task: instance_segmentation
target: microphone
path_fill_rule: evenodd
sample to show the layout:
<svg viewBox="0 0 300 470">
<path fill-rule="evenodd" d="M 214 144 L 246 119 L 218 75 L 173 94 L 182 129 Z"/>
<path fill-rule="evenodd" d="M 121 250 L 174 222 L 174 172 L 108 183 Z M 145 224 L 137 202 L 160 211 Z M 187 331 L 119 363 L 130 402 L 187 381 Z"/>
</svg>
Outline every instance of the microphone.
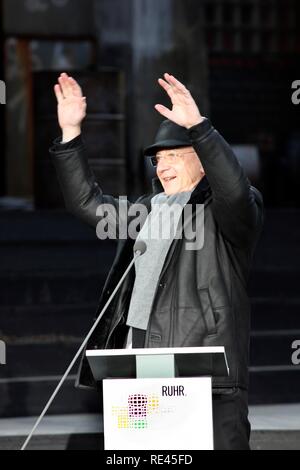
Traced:
<svg viewBox="0 0 300 470">
<path fill-rule="evenodd" d="M 134 253 L 137 254 L 142 255 L 146 251 L 147 247 L 146 243 L 142 240 L 140 240 L 136 242 L 134 246 Z"/>
<path fill-rule="evenodd" d="M 29 435 L 22 446 L 21 451 L 24 451 L 28 445 L 34 433 L 54 400 L 65 380 L 71 371 L 77 360 L 86 346 L 89 340 L 94 332 L 100 321 L 102 317 L 122 284 L 130 270 L 136 259 L 140 256 L 146 252 L 147 246 L 145 242 L 141 240 L 136 242 L 133 249 L 135 254 L 133 258 L 129 264 L 126 270 L 103 308 L 94 324 L 74 357 L 62 378 L 56 388 L 38 419 L 35 424 Z"/>
</svg>

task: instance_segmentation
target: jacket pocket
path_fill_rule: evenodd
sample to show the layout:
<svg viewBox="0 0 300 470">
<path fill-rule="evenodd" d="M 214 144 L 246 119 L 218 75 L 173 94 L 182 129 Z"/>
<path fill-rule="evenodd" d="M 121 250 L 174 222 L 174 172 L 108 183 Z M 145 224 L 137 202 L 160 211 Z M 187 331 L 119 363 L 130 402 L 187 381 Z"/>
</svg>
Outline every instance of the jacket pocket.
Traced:
<svg viewBox="0 0 300 470">
<path fill-rule="evenodd" d="M 217 329 L 216 322 L 212 306 L 211 297 L 210 299 L 209 289 L 205 288 L 206 289 L 199 289 L 199 296 L 201 307 L 203 317 L 207 330 L 208 335 L 214 335 L 217 333 Z"/>
</svg>

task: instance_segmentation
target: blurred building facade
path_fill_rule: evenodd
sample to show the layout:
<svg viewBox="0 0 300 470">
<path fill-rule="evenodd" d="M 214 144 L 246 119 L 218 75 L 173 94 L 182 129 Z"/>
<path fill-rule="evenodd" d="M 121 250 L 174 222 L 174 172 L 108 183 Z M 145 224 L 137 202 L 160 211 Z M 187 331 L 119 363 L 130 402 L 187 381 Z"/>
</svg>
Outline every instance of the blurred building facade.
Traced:
<svg viewBox="0 0 300 470">
<path fill-rule="evenodd" d="M 153 109 L 155 102 L 168 102 L 155 82 L 166 70 L 176 75 L 189 87 L 198 102 L 203 113 L 209 117 L 230 143 L 237 145 L 252 145 L 257 147 L 261 162 L 258 182 L 265 195 L 266 203 L 271 206 L 298 206 L 298 191 L 293 190 L 299 171 L 299 108 L 291 102 L 291 86 L 299 71 L 300 38 L 299 27 L 299 3 L 294 0 L 201 0 L 165 0 L 155 3 L 150 0 L 95 0 L 81 1 L 3 0 L 5 43 L 4 75 L 8 86 L 8 104 L 6 108 L 6 156 L 2 155 L 2 167 L 6 166 L 6 176 L 0 185 L 2 194 L 32 198 L 37 207 L 58 207 L 62 205 L 56 180 L 46 153 L 52 139 L 59 134 L 55 114 L 55 102 L 52 87 L 58 73 L 64 70 L 71 72 L 81 83 L 88 98 L 89 110 L 85 133 L 91 150 L 89 157 L 97 176 L 102 175 L 103 190 L 119 194 L 137 194 L 147 188 L 151 169 L 141 156 L 142 148 L 152 141 L 161 118 Z"/>
</svg>

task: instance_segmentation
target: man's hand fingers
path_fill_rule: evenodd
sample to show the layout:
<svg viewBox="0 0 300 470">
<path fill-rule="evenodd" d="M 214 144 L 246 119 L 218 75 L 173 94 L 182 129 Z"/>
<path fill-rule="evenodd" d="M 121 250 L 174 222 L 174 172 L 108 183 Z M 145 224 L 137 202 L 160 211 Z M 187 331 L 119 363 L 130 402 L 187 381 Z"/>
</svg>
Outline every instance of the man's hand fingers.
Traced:
<svg viewBox="0 0 300 470">
<path fill-rule="evenodd" d="M 168 119 L 171 119 L 172 113 L 173 112 L 166 107 L 160 104 L 156 104 L 155 107 L 156 110 L 162 115 Z"/>
<path fill-rule="evenodd" d="M 72 88 L 73 92 L 74 95 L 78 97 L 82 97 L 82 90 L 78 83 L 73 77 L 69 77 L 69 83 Z"/>
<path fill-rule="evenodd" d="M 186 88 L 187 87 L 183 84 L 173 76 L 168 74 L 165 74 L 168 78 L 169 83 L 171 84 L 175 93 L 180 94 L 186 98 L 190 98 L 190 91 Z"/>
<path fill-rule="evenodd" d="M 64 96 L 67 97 L 74 96 L 78 97 L 82 97 L 82 92 L 81 88 L 77 82 L 73 77 L 68 76 L 68 74 L 64 73 L 62 73 L 59 79 L 59 82 L 61 86 L 63 93 Z"/>
<path fill-rule="evenodd" d="M 54 87 L 55 94 L 57 99 L 58 104 L 62 103 L 62 102 L 64 99 L 64 97 L 62 93 L 61 88 L 59 84 L 56 84 Z"/>
<path fill-rule="evenodd" d="M 178 90 L 183 91 L 188 91 L 184 85 L 172 75 L 165 73 L 164 76 L 166 81 L 172 86 L 177 88 Z"/>
<path fill-rule="evenodd" d="M 160 78 L 159 77 L 158 82 L 160 85 L 167 93 L 171 99 L 174 95 L 174 91 L 171 85 L 164 80 Z"/>
<path fill-rule="evenodd" d="M 73 93 L 71 84 L 70 84 L 68 75 L 65 73 L 63 73 L 59 78 L 59 83 L 61 87 L 63 94 L 65 98 L 70 97 Z"/>
<path fill-rule="evenodd" d="M 188 89 L 178 80 L 173 76 L 165 72 L 164 79 L 160 78 L 158 81 L 161 86 L 168 94 L 171 99 L 172 105 L 172 111 L 162 105 L 155 105 L 155 109 L 163 116 L 181 126 L 189 128 L 196 124 L 200 123 L 203 119 L 195 102 Z"/>
<path fill-rule="evenodd" d="M 187 88 L 180 82 L 174 77 L 166 73 L 164 74 L 165 80 L 160 78 L 158 81 L 161 86 L 167 93 L 172 101 L 173 103 L 176 98 L 181 96 L 186 98 L 190 97 L 190 94 Z"/>
</svg>

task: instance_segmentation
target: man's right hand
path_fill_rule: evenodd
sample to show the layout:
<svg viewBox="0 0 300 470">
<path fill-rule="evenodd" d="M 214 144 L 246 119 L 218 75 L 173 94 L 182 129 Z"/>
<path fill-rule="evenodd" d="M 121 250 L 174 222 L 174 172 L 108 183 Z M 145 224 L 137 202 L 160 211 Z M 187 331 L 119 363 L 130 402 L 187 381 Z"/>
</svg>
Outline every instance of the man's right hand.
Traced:
<svg viewBox="0 0 300 470">
<path fill-rule="evenodd" d="M 83 97 L 81 88 L 76 81 L 65 73 L 62 73 L 58 79 L 58 84 L 55 85 L 54 89 L 58 104 L 58 118 L 59 124 L 62 130 L 64 143 L 69 141 L 81 134 L 81 124 L 86 115 L 86 108 L 87 106 L 85 97 Z"/>
</svg>

